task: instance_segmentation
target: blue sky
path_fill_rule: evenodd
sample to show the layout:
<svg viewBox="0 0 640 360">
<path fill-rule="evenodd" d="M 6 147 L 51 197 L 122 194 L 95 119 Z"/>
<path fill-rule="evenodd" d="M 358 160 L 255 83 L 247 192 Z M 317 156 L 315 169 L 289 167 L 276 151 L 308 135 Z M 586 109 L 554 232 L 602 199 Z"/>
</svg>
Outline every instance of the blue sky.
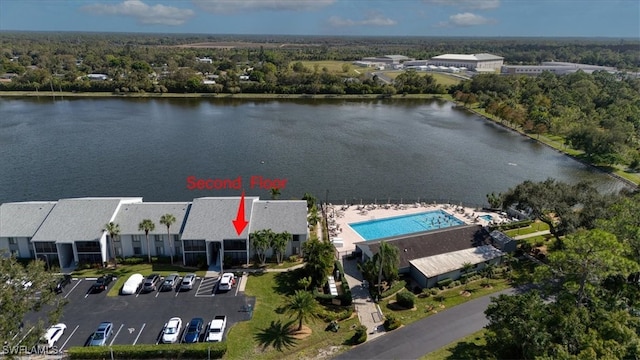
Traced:
<svg viewBox="0 0 640 360">
<path fill-rule="evenodd" d="M 0 30 L 187 33 L 216 34 L 285 34 L 308 35 L 376 35 L 401 36 L 515 36 L 640 38 L 640 0 L 364 0 L 0 0 Z"/>
</svg>

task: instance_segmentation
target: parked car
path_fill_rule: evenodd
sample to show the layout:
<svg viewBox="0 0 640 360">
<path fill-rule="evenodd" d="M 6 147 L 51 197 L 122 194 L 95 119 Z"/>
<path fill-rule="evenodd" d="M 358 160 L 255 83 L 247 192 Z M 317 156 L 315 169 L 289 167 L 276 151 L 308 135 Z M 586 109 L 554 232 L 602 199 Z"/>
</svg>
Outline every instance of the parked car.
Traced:
<svg viewBox="0 0 640 360">
<path fill-rule="evenodd" d="M 48 328 L 43 336 L 42 341 L 48 347 L 53 347 L 63 334 L 66 329 L 66 325 L 62 323 L 58 323 Z"/>
<path fill-rule="evenodd" d="M 232 289 L 231 288 L 235 285 L 235 275 L 232 273 L 224 273 L 220 281 L 219 286 L 219 290 L 227 291 Z"/>
<path fill-rule="evenodd" d="M 180 290 L 190 290 L 192 289 L 196 279 L 196 274 L 192 273 L 189 273 L 185 275 L 185 276 L 182 280 L 181 284 L 180 285 Z"/>
<path fill-rule="evenodd" d="M 186 328 L 185 332 L 183 336 L 183 343 L 195 343 L 199 341 L 200 334 L 203 328 L 204 324 L 204 319 L 200 318 L 193 318 L 189 323 Z"/>
<path fill-rule="evenodd" d="M 113 324 L 110 322 L 101 322 L 95 332 L 92 334 L 88 344 L 88 346 L 104 346 L 109 338 L 113 332 Z"/>
<path fill-rule="evenodd" d="M 161 278 L 159 274 L 155 273 L 148 275 L 145 280 L 143 286 L 143 291 L 148 292 L 154 291 L 157 290 L 158 283 L 160 282 Z"/>
<path fill-rule="evenodd" d="M 180 332 L 182 327 L 182 322 L 181 318 L 177 317 L 172 317 L 164 326 L 162 336 L 162 343 L 175 343 L 178 341 Z"/>
<path fill-rule="evenodd" d="M 109 274 L 105 275 L 103 275 L 97 279 L 95 283 L 92 285 L 91 290 L 93 292 L 107 290 L 109 285 L 113 280 L 114 279 L 113 275 Z"/>
<path fill-rule="evenodd" d="M 161 291 L 165 291 L 174 290 L 179 282 L 180 281 L 180 277 L 178 273 L 173 273 L 169 275 L 164 279 L 164 281 L 161 287 Z"/>
<path fill-rule="evenodd" d="M 72 279 L 71 275 L 65 274 L 59 279 L 54 288 L 54 293 L 58 294 L 62 293 L 65 286 L 66 286 L 70 283 Z"/>
<path fill-rule="evenodd" d="M 209 324 L 207 328 L 205 341 L 210 342 L 218 342 L 222 341 L 226 325 L 227 320 L 225 315 L 219 315 L 214 317 L 214 318 Z"/>
<path fill-rule="evenodd" d="M 142 274 L 132 274 L 127 280 L 123 286 L 121 293 L 124 295 L 128 295 L 135 294 L 140 288 L 145 278 Z"/>
</svg>

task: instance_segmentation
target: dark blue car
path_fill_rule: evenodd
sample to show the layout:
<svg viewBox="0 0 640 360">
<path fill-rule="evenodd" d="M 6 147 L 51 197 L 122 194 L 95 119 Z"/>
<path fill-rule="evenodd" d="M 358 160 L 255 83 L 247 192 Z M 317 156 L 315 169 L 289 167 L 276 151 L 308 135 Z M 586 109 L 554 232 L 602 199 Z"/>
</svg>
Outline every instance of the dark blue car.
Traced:
<svg viewBox="0 0 640 360">
<path fill-rule="evenodd" d="M 204 318 L 193 318 L 188 324 L 183 336 L 183 343 L 195 343 L 199 341 L 200 334 L 203 328 L 204 324 Z"/>
</svg>

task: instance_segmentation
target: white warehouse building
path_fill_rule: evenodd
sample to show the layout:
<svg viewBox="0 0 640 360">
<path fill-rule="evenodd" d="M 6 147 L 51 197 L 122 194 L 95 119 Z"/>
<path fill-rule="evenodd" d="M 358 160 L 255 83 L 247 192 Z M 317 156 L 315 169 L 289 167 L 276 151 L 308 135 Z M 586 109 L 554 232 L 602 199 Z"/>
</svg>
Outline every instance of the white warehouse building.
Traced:
<svg viewBox="0 0 640 360">
<path fill-rule="evenodd" d="M 480 54 L 447 54 L 436 56 L 427 61 L 426 65 L 462 68 L 478 72 L 494 72 L 501 69 L 505 58 L 487 53 L 482 53 Z"/>
</svg>

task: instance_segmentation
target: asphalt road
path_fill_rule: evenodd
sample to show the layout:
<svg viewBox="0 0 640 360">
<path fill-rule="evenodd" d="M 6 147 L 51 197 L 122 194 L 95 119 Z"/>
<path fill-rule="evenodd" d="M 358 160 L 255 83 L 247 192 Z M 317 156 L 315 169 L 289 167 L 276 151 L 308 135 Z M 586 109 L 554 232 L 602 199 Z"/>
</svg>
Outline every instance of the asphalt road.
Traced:
<svg viewBox="0 0 640 360">
<path fill-rule="evenodd" d="M 508 289 L 489 295 L 485 296 L 451 308 L 409 325 L 405 326 L 358 346 L 351 350 L 336 357 L 336 359 L 417 359 L 446 345 L 482 329 L 488 322 L 484 313 L 492 298 L 501 294 L 513 294 L 517 291 L 513 289 Z"/>
</svg>

